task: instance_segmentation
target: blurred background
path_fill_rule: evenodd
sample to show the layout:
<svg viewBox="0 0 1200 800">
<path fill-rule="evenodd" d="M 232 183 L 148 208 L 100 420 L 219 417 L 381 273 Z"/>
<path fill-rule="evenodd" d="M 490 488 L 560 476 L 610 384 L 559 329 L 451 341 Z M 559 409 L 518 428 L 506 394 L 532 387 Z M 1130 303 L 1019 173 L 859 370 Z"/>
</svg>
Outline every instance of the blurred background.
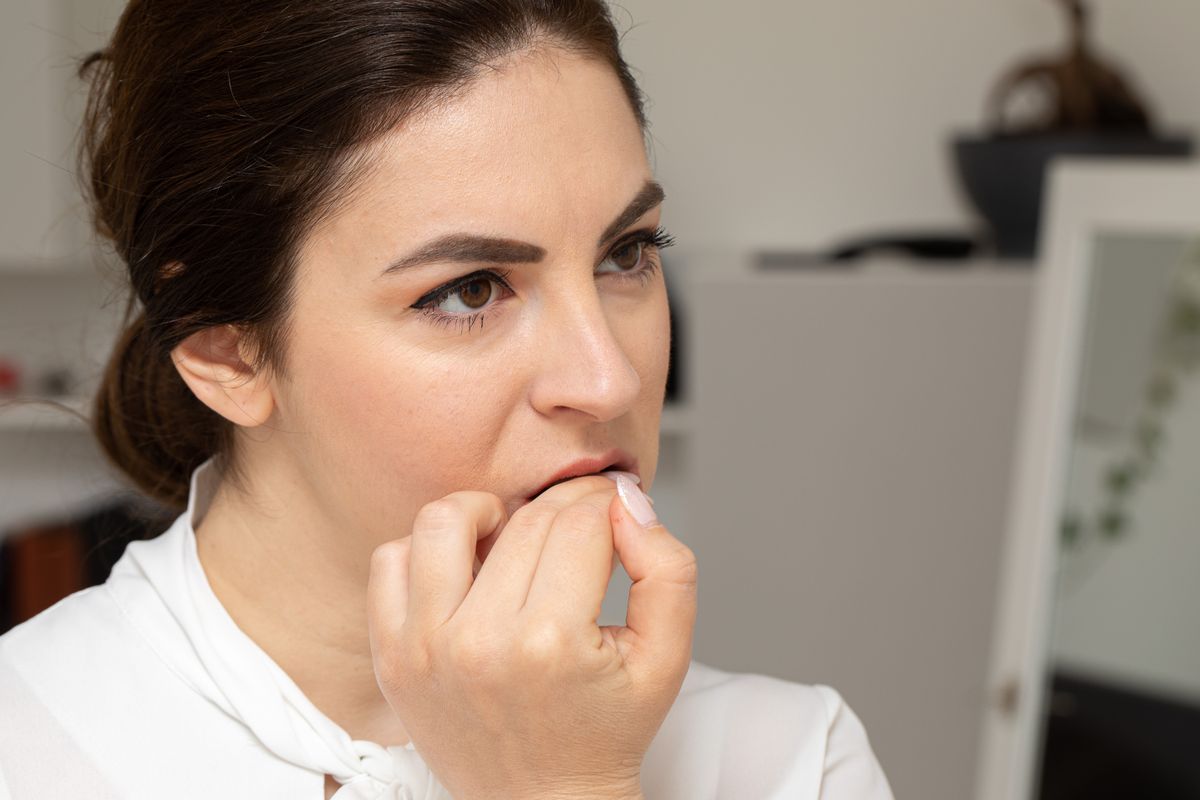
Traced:
<svg viewBox="0 0 1200 800">
<path fill-rule="evenodd" d="M 653 165 L 668 194 L 663 222 L 680 243 L 665 254 L 676 340 L 654 495 L 661 518 L 695 549 L 702 570 L 695 659 L 726 670 L 760 673 L 838 688 L 862 719 L 898 798 L 945 800 L 991 796 L 981 781 L 984 718 L 1020 703 L 1020 687 L 997 687 L 990 680 L 1039 260 L 1045 164 L 1066 153 L 1188 161 L 1200 126 L 1200 7 L 1194 0 L 624 0 L 615 6 L 624 50 L 649 100 Z M 1170 380 L 1169 401 L 1153 406 L 1155 339 L 1174 305 L 1169 288 L 1193 263 L 1192 236 L 1115 237 L 1101 248 L 1100 264 L 1154 265 L 1131 281 L 1116 268 L 1089 319 L 1087 387 L 1064 501 L 1061 622 L 1045 676 L 1050 688 L 1034 783 L 1022 797 L 1200 797 L 1200 512 L 1185 479 L 1200 468 L 1200 392 Z M 91 241 L 74 181 L 74 143 L 84 88 L 74 78 L 74 59 L 102 44 L 124 5 L 120 0 L 8 0 L 0 7 L 0 87 L 8 110 L 0 130 L 0 396 L 51 398 L 85 416 L 125 298 L 120 265 Z M 170 523 L 163 511 L 137 497 L 102 459 L 84 421 L 61 410 L 29 405 L 0 410 L 0 632 L 81 587 L 102 581 L 125 542 Z M 1132 523 L 1129 507 L 1104 504 L 1145 477 L 1145 463 L 1114 461 L 1123 431 L 1162 455 L 1165 423 L 1157 416 L 1157 439 L 1137 414 L 1147 396 L 1153 409 L 1171 409 L 1170 476 L 1138 497 L 1160 509 Z M 613 583 L 601 622 L 622 622 L 628 578 Z"/>
</svg>

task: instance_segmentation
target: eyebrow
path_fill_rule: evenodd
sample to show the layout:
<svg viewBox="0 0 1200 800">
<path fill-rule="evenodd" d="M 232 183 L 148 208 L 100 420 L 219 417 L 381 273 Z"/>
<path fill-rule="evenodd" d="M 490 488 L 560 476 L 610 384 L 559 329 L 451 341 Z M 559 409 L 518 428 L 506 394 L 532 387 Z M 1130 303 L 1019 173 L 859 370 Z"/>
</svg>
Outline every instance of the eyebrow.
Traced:
<svg viewBox="0 0 1200 800">
<path fill-rule="evenodd" d="M 425 264 L 450 262 L 508 264 L 541 262 L 546 256 L 545 249 L 533 244 L 516 240 L 462 233 L 455 233 L 438 238 L 422 246 L 413 253 L 403 257 L 386 267 L 379 277 L 401 272 Z M 666 194 L 660 184 L 650 179 L 642 188 L 630 203 L 605 230 L 598 240 L 598 247 L 603 247 L 646 213 L 663 202 Z"/>
</svg>

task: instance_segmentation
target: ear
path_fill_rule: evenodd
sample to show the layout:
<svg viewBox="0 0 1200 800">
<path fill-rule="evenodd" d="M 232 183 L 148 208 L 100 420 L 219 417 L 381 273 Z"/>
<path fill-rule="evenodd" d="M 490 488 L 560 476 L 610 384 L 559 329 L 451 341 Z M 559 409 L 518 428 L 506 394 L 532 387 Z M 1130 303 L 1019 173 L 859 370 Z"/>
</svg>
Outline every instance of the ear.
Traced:
<svg viewBox="0 0 1200 800">
<path fill-rule="evenodd" d="M 208 328 L 191 335 L 172 351 L 171 356 L 181 377 L 198 399 L 223 417 L 241 426 L 253 427 L 263 424 L 270 416 L 274 407 L 274 397 L 266 375 L 254 373 L 246 356 L 249 351 L 244 331 L 232 325 L 221 325 Z"/>
</svg>

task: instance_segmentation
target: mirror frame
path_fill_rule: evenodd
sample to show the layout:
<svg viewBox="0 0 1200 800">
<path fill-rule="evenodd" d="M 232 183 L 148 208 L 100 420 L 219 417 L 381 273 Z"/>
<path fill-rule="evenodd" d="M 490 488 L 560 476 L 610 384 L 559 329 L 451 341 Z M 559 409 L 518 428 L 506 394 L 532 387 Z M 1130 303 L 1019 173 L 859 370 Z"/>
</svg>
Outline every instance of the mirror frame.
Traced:
<svg viewBox="0 0 1200 800">
<path fill-rule="evenodd" d="M 1060 515 L 1067 482 L 1074 413 L 1080 388 L 1086 316 L 1097 238 L 1105 232 L 1200 234 L 1200 160 L 1066 158 L 1053 162 L 1048 170 L 1031 328 L 1024 373 L 1018 438 L 1010 486 L 1007 531 L 992 638 L 975 792 L 977 800 L 1033 800 L 1043 741 L 1043 722 L 1056 571 L 1058 567 Z"/>
</svg>

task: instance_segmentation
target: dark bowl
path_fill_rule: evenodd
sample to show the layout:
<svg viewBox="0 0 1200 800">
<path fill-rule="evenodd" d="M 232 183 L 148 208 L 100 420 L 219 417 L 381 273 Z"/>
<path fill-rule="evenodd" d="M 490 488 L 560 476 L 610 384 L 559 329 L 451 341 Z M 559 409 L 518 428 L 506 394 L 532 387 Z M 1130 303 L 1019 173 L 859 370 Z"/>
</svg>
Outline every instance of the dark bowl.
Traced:
<svg viewBox="0 0 1200 800">
<path fill-rule="evenodd" d="M 1047 166 L 1053 158 L 1064 155 L 1185 158 L 1193 154 L 1193 141 L 1189 135 L 1162 137 L 1135 134 L 1064 133 L 990 136 L 960 135 L 955 137 L 952 144 L 959 180 L 972 205 L 989 227 L 995 252 L 999 257 L 1009 259 L 1031 259 L 1036 256 L 1044 181 Z"/>
</svg>

